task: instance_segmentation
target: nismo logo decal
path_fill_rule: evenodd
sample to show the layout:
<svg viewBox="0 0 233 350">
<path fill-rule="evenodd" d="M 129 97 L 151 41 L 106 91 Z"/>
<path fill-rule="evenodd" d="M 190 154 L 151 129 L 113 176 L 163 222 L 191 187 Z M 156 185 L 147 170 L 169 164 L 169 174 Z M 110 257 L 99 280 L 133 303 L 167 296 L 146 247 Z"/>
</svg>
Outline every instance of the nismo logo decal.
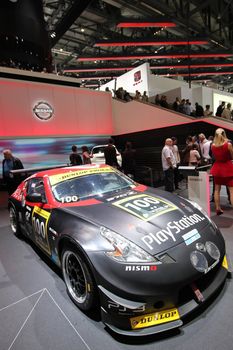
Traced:
<svg viewBox="0 0 233 350">
<path fill-rule="evenodd" d="M 125 271 L 133 271 L 137 272 L 140 271 L 138 272 L 151 271 L 155 271 L 157 270 L 157 266 L 155 265 L 126 265 L 125 267 Z"/>
<path fill-rule="evenodd" d="M 138 194 L 140 195 L 135 195 L 115 202 L 112 204 L 136 216 L 145 221 L 149 221 L 151 218 L 156 217 L 174 210 L 179 209 L 175 205 L 160 198 L 150 196 L 146 194 Z"/>
</svg>

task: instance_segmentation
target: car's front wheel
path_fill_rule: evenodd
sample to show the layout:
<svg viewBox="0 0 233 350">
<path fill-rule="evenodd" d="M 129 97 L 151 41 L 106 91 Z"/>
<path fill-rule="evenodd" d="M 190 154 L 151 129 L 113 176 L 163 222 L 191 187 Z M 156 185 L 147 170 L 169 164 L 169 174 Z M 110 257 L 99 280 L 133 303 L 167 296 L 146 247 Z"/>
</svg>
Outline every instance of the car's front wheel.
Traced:
<svg viewBox="0 0 233 350">
<path fill-rule="evenodd" d="M 97 305 L 98 298 L 97 295 L 97 288 L 94 279 L 86 261 L 78 251 L 78 250 L 70 246 L 68 246 L 63 249 L 62 256 L 62 269 L 63 275 L 67 288 L 68 293 L 71 298 L 78 307 L 83 310 L 87 311 L 91 309 Z"/>
<path fill-rule="evenodd" d="M 21 234 L 20 227 L 18 219 L 18 216 L 16 211 L 14 207 L 12 205 L 9 209 L 10 224 L 11 228 L 11 229 L 16 236 L 19 237 Z"/>
</svg>

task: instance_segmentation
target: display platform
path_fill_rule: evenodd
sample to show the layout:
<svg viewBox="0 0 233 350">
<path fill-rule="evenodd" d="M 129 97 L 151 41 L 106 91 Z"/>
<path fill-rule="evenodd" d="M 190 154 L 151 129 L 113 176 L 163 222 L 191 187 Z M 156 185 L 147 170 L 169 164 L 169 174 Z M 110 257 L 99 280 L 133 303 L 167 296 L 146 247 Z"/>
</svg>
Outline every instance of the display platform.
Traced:
<svg viewBox="0 0 233 350">
<path fill-rule="evenodd" d="M 0 211 L 0 328 L 0 350 L 47 350 L 51 349 L 62 350 L 66 349 L 73 350 L 101 350 L 105 349 L 122 350 L 138 348 L 145 350 L 164 350 L 172 348 L 176 350 L 194 350 L 198 348 L 204 350 L 231 349 L 233 341 L 232 319 L 233 281 L 229 278 L 223 287 L 207 307 L 189 318 L 181 329 L 153 336 L 142 338 L 128 338 L 115 335 L 107 330 L 100 320 L 98 314 L 87 315 L 78 309 L 67 296 L 66 289 L 59 270 L 41 253 L 29 242 L 17 238 L 11 233 L 7 209 L 2 207 Z M 233 208 L 228 204 L 227 196 L 221 198 L 224 215 L 218 217 L 214 213 L 213 203 L 211 206 L 211 217 L 220 228 L 225 238 L 229 257 L 233 262 Z M 187 191 L 184 186 L 177 194 L 185 196 Z"/>
</svg>

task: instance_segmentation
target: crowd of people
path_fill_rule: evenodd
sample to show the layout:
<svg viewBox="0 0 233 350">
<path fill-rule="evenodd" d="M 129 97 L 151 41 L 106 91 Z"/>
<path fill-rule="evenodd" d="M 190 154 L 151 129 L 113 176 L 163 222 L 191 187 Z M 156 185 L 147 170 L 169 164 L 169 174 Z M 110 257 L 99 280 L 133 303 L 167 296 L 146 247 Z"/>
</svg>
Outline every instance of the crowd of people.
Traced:
<svg viewBox="0 0 233 350">
<path fill-rule="evenodd" d="M 134 95 L 132 97 L 130 94 L 127 90 L 123 89 L 123 87 L 119 87 L 117 90 L 113 90 L 114 93 L 116 98 L 124 101 L 128 102 L 132 100 L 134 100 L 144 102 L 146 103 L 149 102 L 149 98 L 146 91 L 144 91 L 142 95 L 139 90 L 136 90 Z M 110 92 L 110 90 L 107 86 L 105 90 L 105 91 Z"/>
<path fill-rule="evenodd" d="M 70 163 L 70 165 L 75 166 L 85 164 L 91 164 L 91 160 L 92 156 L 89 151 L 87 146 L 82 146 L 82 157 L 78 152 L 78 147 L 75 145 L 73 145 L 71 149 L 72 151 L 72 152 L 69 157 Z"/>
<path fill-rule="evenodd" d="M 228 139 L 225 132 L 222 128 L 218 128 L 215 132 L 215 135 L 208 138 L 202 133 L 197 136 L 188 136 L 186 140 L 186 147 L 178 152 L 177 143 L 177 139 L 174 137 L 165 139 L 165 144 L 162 150 L 162 165 L 164 173 L 165 190 L 171 192 L 179 188 L 178 185 L 180 177 L 178 168 L 180 164 L 189 166 L 210 165 L 211 167 L 210 173 L 213 177 L 213 188 L 212 201 L 215 201 L 216 214 L 219 215 L 223 214 L 220 203 L 220 196 L 221 186 L 225 185 L 227 188 L 229 203 L 233 206 L 233 148 L 231 140 Z"/>
<path fill-rule="evenodd" d="M 162 168 L 164 173 L 164 180 L 165 190 L 172 193 L 175 189 L 179 189 L 179 183 L 181 179 L 179 172 L 179 165 L 194 166 L 198 166 L 211 165 L 210 173 L 213 175 L 213 188 L 212 201 L 214 201 L 217 215 L 223 214 L 220 203 L 220 194 L 221 186 L 225 185 L 227 188 L 229 202 L 233 205 L 233 148 L 231 140 L 228 139 L 225 132 L 222 128 L 217 128 L 215 135 L 208 138 L 202 133 L 197 136 L 187 136 L 185 147 L 181 150 L 178 149 L 177 141 L 176 137 L 167 138 L 161 153 Z M 117 159 L 118 154 L 112 138 L 110 138 L 107 145 L 104 150 L 105 163 L 120 170 L 130 177 L 135 178 L 136 166 L 136 151 L 130 141 L 126 141 L 125 148 L 121 154 L 122 158 L 122 165 L 120 166 Z M 6 148 L 3 152 L 4 158 L 2 162 L 3 174 L 3 179 L 6 185 L 9 196 L 13 193 L 23 178 L 19 175 L 12 176 L 11 171 L 25 168 L 19 158 L 13 156 L 12 151 Z M 69 157 L 69 162 L 71 166 L 75 166 L 85 164 L 91 164 L 91 158 L 93 157 L 89 151 L 87 146 L 82 146 L 82 155 L 79 154 L 77 145 L 73 145 Z"/>
<path fill-rule="evenodd" d="M 165 108 L 172 109 L 177 112 L 194 117 L 210 117 L 215 115 L 219 117 L 221 117 L 228 120 L 233 120 L 233 111 L 231 108 L 231 103 L 227 103 L 223 101 L 218 107 L 215 114 L 214 113 L 210 108 L 210 105 L 205 105 L 205 109 L 197 102 L 195 103 L 195 107 L 193 106 L 192 105 L 189 99 L 180 99 L 178 96 L 172 104 L 167 103 L 167 96 L 165 95 L 161 95 L 161 97 L 158 93 L 155 97 L 154 101 L 155 105 L 158 105 Z"/>
<path fill-rule="evenodd" d="M 218 107 L 215 114 L 210 108 L 210 105 L 206 104 L 205 109 L 196 101 L 195 106 L 193 106 L 189 99 L 180 99 L 178 96 L 172 104 L 168 103 L 166 95 L 161 95 L 157 94 L 154 99 L 155 100 L 150 102 L 158 106 L 160 106 L 167 109 L 171 109 L 177 112 L 190 116 L 199 118 L 200 117 L 210 117 L 216 115 L 216 116 L 224 118 L 228 120 L 233 120 L 233 111 L 231 108 L 231 103 L 227 103 L 223 101 Z M 145 91 L 141 95 L 140 91 L 136 90 L 134 96 L 131 96 L 127 91 L 120 87 L 115 92 L 115 97 L 121 100 L 128 102 L 134 100 L 149 103 L 149 97 Z M 110 91 L 109 88 L 106 88 L 106 91 Z"/>
<path fill-rule="evenodd" d="M 125 148 L 121 154 L 122 158 L 122 162 L 121 167 L 118 163 L 117 157 L 118 155 L 116 148 L 114 145 L 114 140 L 110 138 L 107 145 L 104 150 L 105 164 L 112 166 L 122 171 L 126 174 L 134 178 L 135 174 L 136 164 L 136 151 L 133 147 L 131 142 L 126 142 Z M 20 159 L 12 155 L 12 150 L 6 149 L 3 151 L 2 172 L 3 176 L 3 180 L 5 184 L 9 195 L 11 195 L 16 189 L 22 180 L 24 175 L 18 174 L 12 174 L 11 171 L 14 170 L 25 169 Z M 72 145 L 71 150 L 69 157 L 69 165 L 74 166 L 89 164 L 91 164 L 93 156 L 86 145 L 81 147 L 81 155 L 76 145 Z"/>
</svg>

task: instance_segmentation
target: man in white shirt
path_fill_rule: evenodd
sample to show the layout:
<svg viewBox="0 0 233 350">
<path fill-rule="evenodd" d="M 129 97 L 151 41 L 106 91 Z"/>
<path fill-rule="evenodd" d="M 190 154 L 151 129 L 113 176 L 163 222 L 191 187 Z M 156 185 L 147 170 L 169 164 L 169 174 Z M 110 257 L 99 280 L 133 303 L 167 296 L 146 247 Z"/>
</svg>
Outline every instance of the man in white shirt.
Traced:
<svg viewBox="0 0 233 350">
<path fill-rule="evenodd" d="M 208 141 L 203 133 L 202 133 L 200 134 L 199 135 L 199 143 L 200 151 L 202 159 L 203 164 L 207 164 L 211 163 L 211 157 L 209 153 L 210 153 L 210 149 L 211 141 Z"/>
<path fill-rule="evenodd" d="M 165 179 L 164 178 L 165 186 L 165 190 L 169 192 L 173 192 L 174 190 L 174 170 L 176 167 L 176 162 L 174 154 L 172 148 L 173 142 L 171 138 L 167 138 L 165 141 L 165 146 L 163 147 L 161 157 L 162 155 L 162 165 L 164 173 Z"/>
</svg>

